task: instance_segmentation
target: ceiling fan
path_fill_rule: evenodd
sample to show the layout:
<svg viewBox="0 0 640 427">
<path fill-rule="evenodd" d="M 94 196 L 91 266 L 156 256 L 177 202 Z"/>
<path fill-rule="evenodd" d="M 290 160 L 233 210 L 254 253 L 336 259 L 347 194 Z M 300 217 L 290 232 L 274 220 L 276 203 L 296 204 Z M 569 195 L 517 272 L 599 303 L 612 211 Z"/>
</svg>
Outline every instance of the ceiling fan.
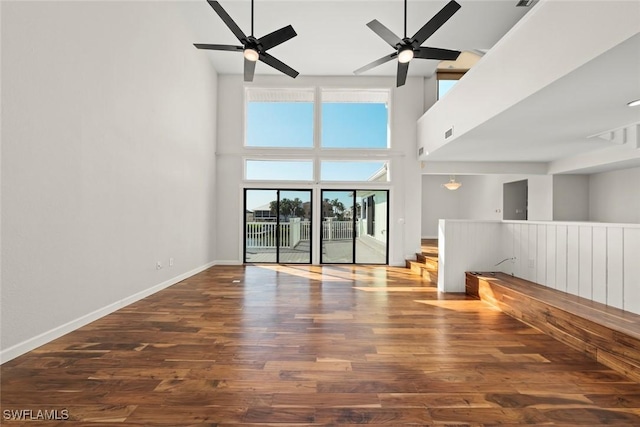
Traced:
<svg viewBox="0 0 640 427">
<path fill-rule="evenodd" d="M 225 51 L 242 51 L 244 56 L 244 81 L 249 82 L 253 81 L 256 62 L 259 60 L 281 72 L 294 78 L 299 74 L 298 72 L 266 52 L 268 50 L 296 36 L 297 34 L 291 25 L 282 28 L 264 36 L 258 39 L 253 36 L 254 22 L 254 0 L 251 1 L 251 33 L 248 37 L 244 33 L 223 8 L 218 1 L 206 0 L 209 4 L 238 39 L 243 46 L 212 44 L 193 44 L 196 48 L 201 49 Z"/>
<path fill-rule="evenodd" d="M 446 5 L 411 38 L 407 38 L 407 0 L 404 0 L 404 36 L 402 40 L 381 23 L 375 19 L 366 25 L 397 51 L 360 68 L 353 73 L 360 74 L 397 57 L 398 58 L 397 81 L 397 87 L 404 85 L 406 81 L 409 63 L 414 58 L 444 60 L 455 60 L 460 55 L 460 51 L 437 48 L 425 47 L 421 47 L 422 43 L 450 19 L 461 7 L 456 1 L 452 0 Z"/>
</svg>

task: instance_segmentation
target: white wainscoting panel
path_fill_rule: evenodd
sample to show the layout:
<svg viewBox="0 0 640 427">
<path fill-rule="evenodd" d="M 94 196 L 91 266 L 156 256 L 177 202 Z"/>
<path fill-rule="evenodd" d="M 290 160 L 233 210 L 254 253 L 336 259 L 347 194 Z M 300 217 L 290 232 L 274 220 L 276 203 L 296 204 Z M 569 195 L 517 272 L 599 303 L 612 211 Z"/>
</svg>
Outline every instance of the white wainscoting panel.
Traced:
<svg viewBox="0 0 640 427">
<path fill-rule="evenodd" d="M 624 285 L 624 254 L 623 235 L 624 229 L 620 227 L 608 227 L 607 232 L 607 305 L 623 309 Z"/>
<path fill-rule="evenodd" d="M 603 227 L 593 227 L 592 242 L 592 261 L 593 259 L 592 268 L 592 299 L 600 303 L 607 304 L 607 247 L 608 237 L 607 228 Z"/>
<path fill-rule="evenodd" d="M 634 224 L 528 221 L 476 221 L 440 220 L 441 263 L 444 255 L 445 266 L 441 265 L 438 287 L 443 292 L 464 292 L 464 271 L 501 271 L 553 288 L 635 313 L 640 314 L 640 225 Z M 514 257 L 515 261 L 507 261 L 496 267 L 496 262 Z"/>
<path fill-rule="evenodd" d="M 552 288 L 557 288 L 557 277 L 556 273 L 557 255 L 557 226 L 553 225 L 550 225 L 543 228 L 546 230 L 546 254 L 545 252 L 546 260 L 546 280 L 542 284 Z"/>
<path fill-rule="evenodd" d="M 567 229 L 567 285 L 566 292 L 574 295 L 578 295 L 579 289 L 579 227 L 576 225 L 570 225 Z"/>
<path fill-rule="evenodd" d="M 502 232 L 503 224 L 499 221 L 474 221 L 452 220 L 439 220 L 439 259 L 438 290 L 444 292 L 465 292 L 465 271 L 496 271 L 495 264 L 501 260 L 502 252 Z"/>
<path fill-rule="evenodd" d="M 593 240 L 592 239 L 592 227 L 586 226 L 581 226 L 579 229 L 579 249 L 578 272 L 578 295 L 581 297 L 591 299 L 593 294 L 592 289 L 592 273 L 593 275 L 592 266 Z"/>
<path fill-rule="evenodd" d="M 547 237 L 548 227 L 540 225 L 537 228 L 537 244 L 536 255 L 535 259 L 536 263 L 535 267 L 536 269 L 536 283 L 544 284 L 547 283 L 547 259 L 546 255 L 547 243 L 546 241 Z"/>
<path fill-rule="evenodd" d="M 624 243 L 624 289 L 623 294 L 624 310 L 633 312 L 640 313 L 640 228 L 625 228 L 623 237 Z"/>
<path fill-rule="evenodd" d="M 557 257 L 556 260 L 556 289 L 566 292 L 567 290 L 567 264 L 568 242 L 568 227 L 565 225 L 557 225 L 556 243 L 557 241 L 556 250 Z"/>
</svg>

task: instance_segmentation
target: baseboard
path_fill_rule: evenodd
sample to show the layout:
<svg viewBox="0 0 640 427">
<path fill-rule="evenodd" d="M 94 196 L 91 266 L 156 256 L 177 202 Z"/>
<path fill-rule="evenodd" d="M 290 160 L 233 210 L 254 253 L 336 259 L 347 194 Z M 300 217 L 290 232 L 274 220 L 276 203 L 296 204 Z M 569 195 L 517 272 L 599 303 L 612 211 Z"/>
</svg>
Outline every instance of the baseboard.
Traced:
<svg viewBox="0 0 640 427">
<path fill-rule="evenodd" d="M 215 265 L 243 265 L 243 263 L 242 261 L 234 260 L 216 260 L 214 261 Z"/>
<path fill-rule="evenodd" d="M 207 269 L 215 265 L 215 262 L 211 262 L 192 270 L 184 273 L 159 284 L 144 290 L 73 320 L 1 351 L 0 352 L 0 364 L 4 363 L 52 341 L 64 335 L 131 304 L 190 277 Z"/>
<path fill-rule="evenodd" d="M 421 239 L 438 239 L 438 236 L 422 236 Z"/>
</svg>

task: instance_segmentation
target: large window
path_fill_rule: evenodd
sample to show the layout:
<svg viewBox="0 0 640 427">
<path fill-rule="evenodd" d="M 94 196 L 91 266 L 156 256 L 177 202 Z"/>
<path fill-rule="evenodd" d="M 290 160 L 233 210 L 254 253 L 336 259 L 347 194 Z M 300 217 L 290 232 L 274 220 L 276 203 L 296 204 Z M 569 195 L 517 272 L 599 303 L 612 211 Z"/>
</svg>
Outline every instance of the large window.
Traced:
<svg viewBox="0 0 640 427">
<path fill-rule="evenodd" d="M 357 151 L 386 150 L 390 149 L 389 122 L 389 89 L 263 88 L 252 88 L 245 89 L 246 105 L 245 147 L 257 150 L 255 156 L 247 154 L 244 178 L 248 181 L 287 181 L 344 182 L 389 182 L 388 159 L 374 160 L 362 160 Z"/>
<path fill-rule="evenodd" d="M 389 149 L 388 123 L 389 119 L 389 90 L 321 90 L 322 107 L 321 140 L 321 148 L 372 149 Z"/>
<path fill-rule="evenodd" d="M 312 148 L 314 144 L 314 89 L 267 89 L 247 88 L 246 93 L 246 119 L 245 146 L 250 147 L 293 148 Z"/>
</svg>

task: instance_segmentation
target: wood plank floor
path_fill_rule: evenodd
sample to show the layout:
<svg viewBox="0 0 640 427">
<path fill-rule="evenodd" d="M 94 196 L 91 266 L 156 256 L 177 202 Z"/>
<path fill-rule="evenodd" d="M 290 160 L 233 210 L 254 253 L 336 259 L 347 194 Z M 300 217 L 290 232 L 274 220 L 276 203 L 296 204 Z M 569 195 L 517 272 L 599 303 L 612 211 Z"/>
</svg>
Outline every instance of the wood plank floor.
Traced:
<svg viewBox="0 0 640 427">
<path fill-rule="evenodd" d="M 478 300 L 467 299 L 466 295 L 439 295 L 433 286 L 403 268 L 347 266 L 217 266 L 123 309 L 1 366 L 1 416 L 21 410 L 64 411 L 81 425 L 185 425 L 232 426 L 243 425 L 353 425 L 418 426 L 436 425 L 469 426 L 534 424 L 571 426 L 640 425 L 640 385 Z M 29 425 L 70 425 L 67 420 L 56 423 L 41 422 Z M 9 425 L 25 423 L 1 420 Z"/>
</svg>

